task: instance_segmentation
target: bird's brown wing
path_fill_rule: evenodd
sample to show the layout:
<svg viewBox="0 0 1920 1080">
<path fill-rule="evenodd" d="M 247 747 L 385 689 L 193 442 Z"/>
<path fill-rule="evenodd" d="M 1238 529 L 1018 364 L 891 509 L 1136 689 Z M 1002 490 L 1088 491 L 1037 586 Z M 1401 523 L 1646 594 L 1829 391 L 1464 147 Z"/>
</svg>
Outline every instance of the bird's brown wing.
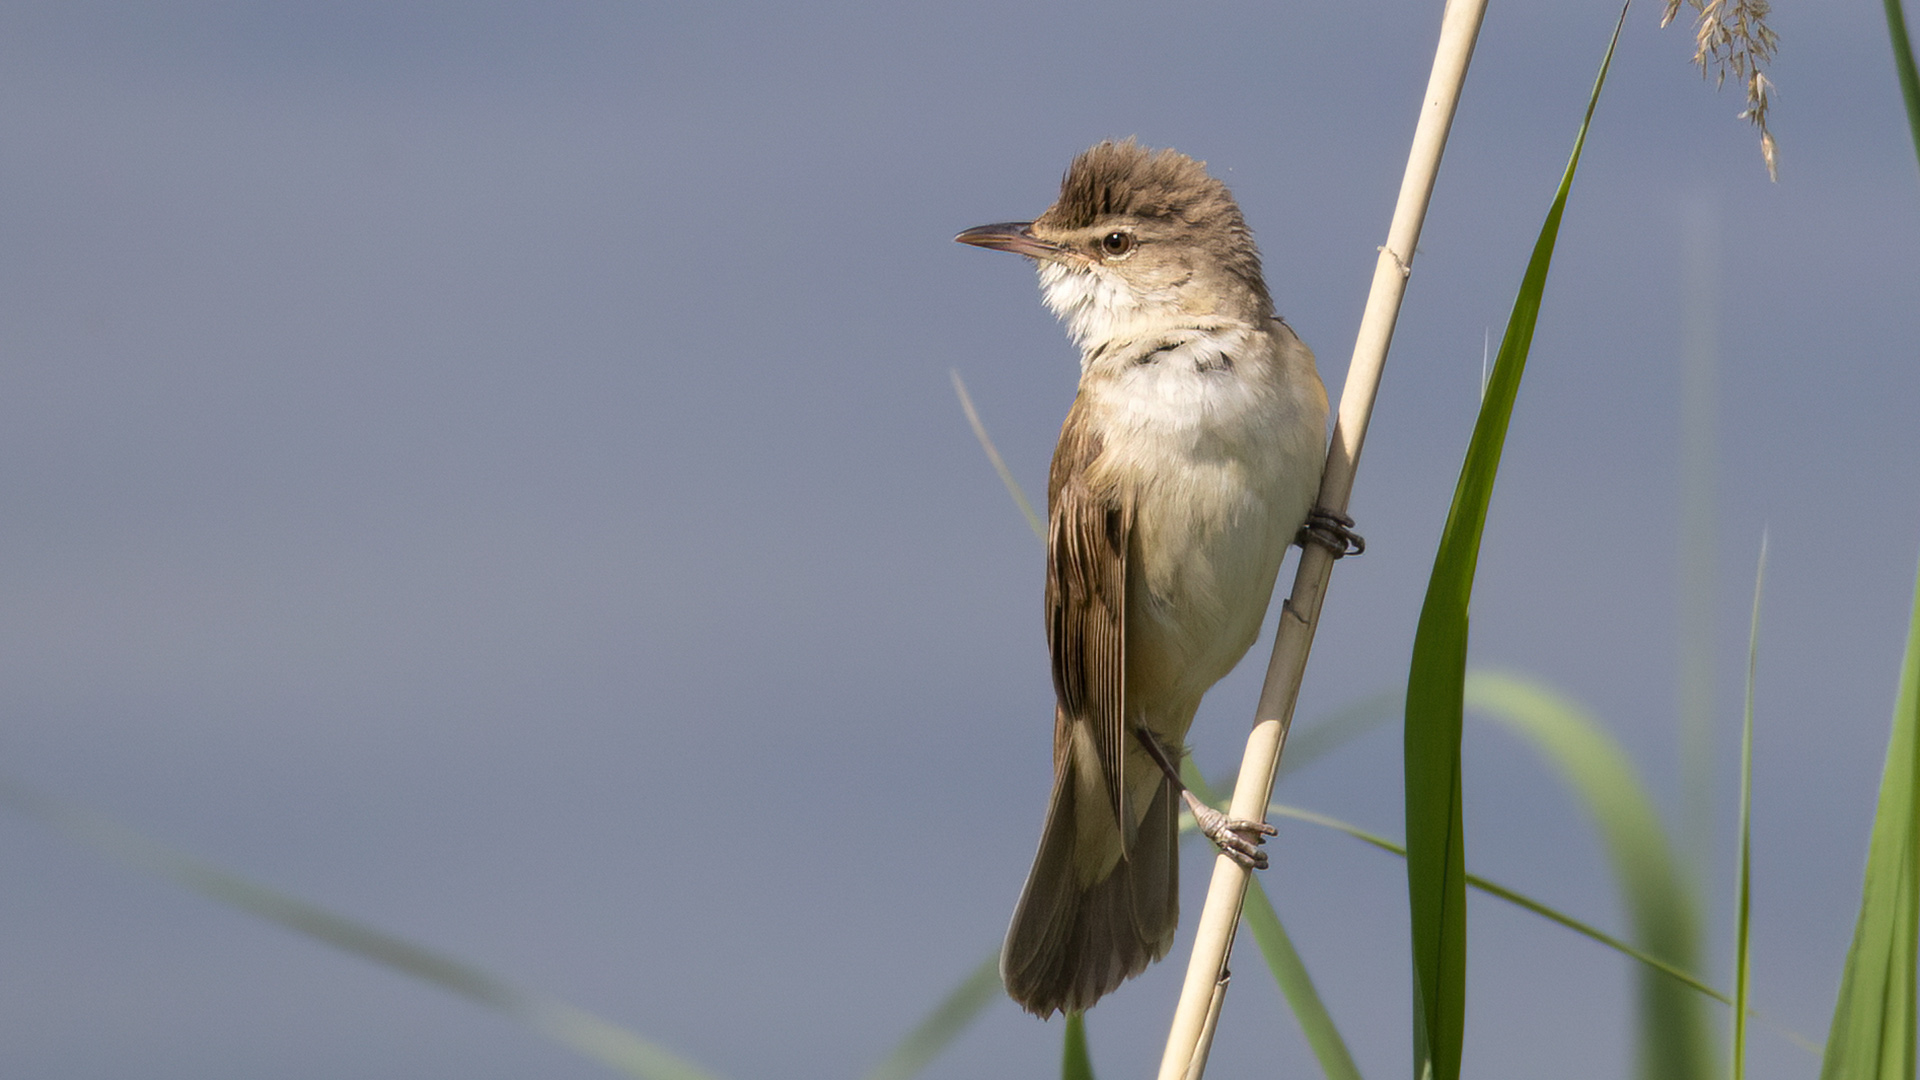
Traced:
<svg viewBox="0 0 1920 1080">
<path fill-rule="evenodd" d="M 1098 490 L 1087 481 L 1088 466 L 1101 454 L 1101 442 L 1080 419 L 1084 401 L 1075 401 L 1053 458 L 1049 487 L 1049 531 L 1046 594 L 1048 642 L 1058 703 L 1054 748 L 1056 782 L 1063 781 L 1070 762 L 1074 725 L 1086 725 L 1121 836 L 1132 836 L 1131 816 L 1126 812 L 1123 773 L 1127 734 L 1125 717 L 1126 587 L 1133 508 L 1125 494 Z"/>
</svg>

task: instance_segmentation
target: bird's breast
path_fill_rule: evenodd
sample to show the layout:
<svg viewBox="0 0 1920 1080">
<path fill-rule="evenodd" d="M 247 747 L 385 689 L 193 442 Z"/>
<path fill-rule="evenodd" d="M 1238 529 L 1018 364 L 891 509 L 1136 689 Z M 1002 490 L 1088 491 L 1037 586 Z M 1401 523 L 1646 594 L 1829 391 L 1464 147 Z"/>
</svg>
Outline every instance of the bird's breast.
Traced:
<svg viewBox="0 0 1920 1080">
<path fill-rule="evenodd" d="M 1083 387 L 1103 447 L 1088 478 L 1127 497 L 1135 509 L 1128 582 L 1128 679 L 1130 700 L 1150 710 L 1161 696 L 1173 707 L 1197 697 L 1235 665 L 1258 635 L 1281 560 L 1317 490 L 1324 446 L 1325 398 L 1304 347 L 1286 335 L 1304 357 L 1304 368 L 1268 335 L 1246 332 L 1210 336 L 1089 369 Z"/>
</svg>

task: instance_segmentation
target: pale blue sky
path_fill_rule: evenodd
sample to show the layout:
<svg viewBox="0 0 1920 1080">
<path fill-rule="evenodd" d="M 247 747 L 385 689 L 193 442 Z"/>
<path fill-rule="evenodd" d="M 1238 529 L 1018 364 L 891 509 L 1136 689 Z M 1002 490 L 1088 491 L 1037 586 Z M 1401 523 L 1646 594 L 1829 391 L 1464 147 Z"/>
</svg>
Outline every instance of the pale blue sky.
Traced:
<svg viewBox="0 0 1920 1080">
<path fill-rule="evenodd" d="M 1125 134 L 1202 157 L 1235 188 L 1262 245 L 1274 294 L 1337 393 L 1424 81 L 1440 6 L 1210 2 L 1195 4 L 0 4 L 0 746 L 7 775 L 119 815 L 167 841 L 624 1022 L 735 1080 L 858 1074 L 998 942 L 1038 835 L 1051 735 L 1037 546 L 973 443 L 947 381 L 959 369 L 1017 475 L 1036 492 L 1076 375 L 1071 350 L 1019 261 L 952 245 L 959 228 L 1038 213 L 1076 150 Z M 1773 531 L 1758 710 L 1754 992 L 1761 1007 L 1809 1035 L 1823 1032 L 1852 915 L 1920 536 L 1920 188 L 1876 3 L 1779 7 L 1781 182 L 1768 184 L 1734 90 L 1716 95 L 1689 66 L 1690 35 L 1634 10 L 1573 197 L 1490 521 L 1474 613 L 1474 658 L 1549 679 L 1602 715 L 1672 806 L 1681 234 L 1688 213 L 1718 220 L 1720 320 L 1720 785 L 1727 816 L 1752 561 L 1763 525 Z M 0 818 L 0 1064 L 20 1077 L 593 1077 L 607 1074 L 482 1011 L 110 864 L 24 820 Z M 1498 336 L 1617 9 L 1562 2 L 1493 5 L 1424 237 L 1353 505 L 1371 550 L 1338 570 L 1301 705 L 1302 724 L 1401 680 L 1420 594 L 1475 408 L 1484 334 Z M 1530 917 L 1475 901 L 1467 1069 L 1477 1077 L 1626 1076 L 1631 981 L 1623 961 Z M 1404 1076 L 1409 1046 L 1403 880 L 1394 861 L 1338 837 L 1283 825 L 1267 880 L 1368 1077 Z M 1469 855 L 1476 869 L 1612 928 L 1622 923 L 1591 833 L 1528 751 L 1472 725 L 1467 740 Z M 1399 742 L 1385 729 L 1286 781 L 1281 797 L 1398 835 Z M 1310 1075 L 1311 1059 L 1247 947 L 1214 1060 L 1221 1075 Z M 1143 1074 L 1178 986 L 1179 958 L 1132 984 L 1090 1016 L 1097 1065 L 1110 1076 Z M 1001 1004 L 929 1076 L 1044 1076 L 1059 1033 Z M 1251 663 L 1215 690 L 1191 739 L 1210 772 L 1237 761 L 1259 674 Z M 1760 1029 L 1755 1077 L 1807 1076 L 1815 1065 Z"/>
</svg>

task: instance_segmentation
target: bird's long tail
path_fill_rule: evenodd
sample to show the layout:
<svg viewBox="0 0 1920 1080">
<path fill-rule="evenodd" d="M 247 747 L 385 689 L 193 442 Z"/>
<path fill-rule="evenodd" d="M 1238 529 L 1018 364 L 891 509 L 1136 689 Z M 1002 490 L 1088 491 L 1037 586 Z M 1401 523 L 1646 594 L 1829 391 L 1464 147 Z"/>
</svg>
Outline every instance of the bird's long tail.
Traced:
<svg viewBox="0 0 1920 1080">
<path fill-rule="evenodd" d="M 1092 852 L 1077 816 L 1092 812 L 1112 821 L 1111 805 L 1089 805 L 1092 800 L 1076 799 L 1071 763 L 1056 778 L 1038 852 L 1009 929 L 1001 957 L 1001 975 L 1008 994 L 1025 1009 L 1044 1018 L 1055 1012 L 1082 1011 L 1166 954 L 1171 945 L 1178 919 L 1178 793 L 1170 780 L 1163 779 L 1153 795 L 1130 849 L 1114 861 L 1111 842 Z"/>
</svg>

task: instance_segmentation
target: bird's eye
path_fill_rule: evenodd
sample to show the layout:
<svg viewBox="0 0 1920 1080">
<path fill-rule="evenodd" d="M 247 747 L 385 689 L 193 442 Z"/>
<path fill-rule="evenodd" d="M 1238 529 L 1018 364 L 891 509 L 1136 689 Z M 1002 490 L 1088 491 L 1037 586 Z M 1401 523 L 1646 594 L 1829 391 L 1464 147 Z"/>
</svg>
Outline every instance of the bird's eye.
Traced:
<svg viewBox="0 0 1920 1080">
<path fill-rule="evenodd" d="M 1127 254 L 1134 248 L 1135 242 L 1133 234 L 1123 231 L 1114 231 L 1104 236 L 1100 241 L 1100 247 L 1104 254 L 1110 257 L 1117 257 Z"/>
</svg>

